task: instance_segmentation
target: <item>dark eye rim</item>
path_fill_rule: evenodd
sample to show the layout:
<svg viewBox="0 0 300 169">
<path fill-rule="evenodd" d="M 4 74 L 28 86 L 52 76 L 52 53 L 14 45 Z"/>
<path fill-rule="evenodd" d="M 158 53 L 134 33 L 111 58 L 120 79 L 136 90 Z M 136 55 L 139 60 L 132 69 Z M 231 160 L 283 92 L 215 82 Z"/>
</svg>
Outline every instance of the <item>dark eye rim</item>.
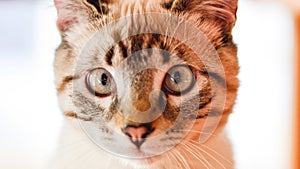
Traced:
<svg viewBox="0 0 300 169">
<path fill-rule="evenodd" d="M 170 68 L 164 78 L 163 83 L 163 91 L 167 92 L 169 94 L 177 96 L 183 95 L 188 93 L 193 88 L 195 84 L 196 78 L 193 68 L 191 66 L 184 64 L 178 64 L 180 65 L 176 65 Z M 166 82 L 167 78 L 171 75 L 168 72 L 173 69 L 177 67 L 185 67 L 189 68 L 193 76 L 192 82 L 191 82 L 190 86 L 186 89 L 182 91 L 178 92 L 170 89 L 167 87 Z"/>
<path fill-rule="evenodd" d="M 113 77 L 109 71 L 108 71 L 104 68 L 97 68 L 89 70 L 86 76 L 85 77 L 85 83 L 86 87 L 89 91 L 89 92 L 95 96 L 105 98 L 103 97 L 107 97 L 112 95 L 116 89 L 114 88 L 111 90 L 112 91 L 106 94 L 101 94 L 97 92 L 93 89 L 92 88 L 90 84 L 89 77 L 90 77 L 92 72 L 96 70 L 104 70 L 109 76 L 112 80 L 113 83 L 115 83 Z"/>
</svg>

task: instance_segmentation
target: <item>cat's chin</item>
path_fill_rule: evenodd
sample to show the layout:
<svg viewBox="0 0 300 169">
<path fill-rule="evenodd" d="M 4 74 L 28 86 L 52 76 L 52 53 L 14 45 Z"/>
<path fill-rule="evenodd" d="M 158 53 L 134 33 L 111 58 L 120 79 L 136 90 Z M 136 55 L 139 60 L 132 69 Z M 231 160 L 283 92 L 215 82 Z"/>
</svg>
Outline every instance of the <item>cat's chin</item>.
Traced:
<svg viewBox="0 0 300 169">
<path fill-rule="evenodd" d="M 122 163 L 126 166 L 130 166 L 130 168 L 137 169 L 145 169 L 160 168 L 161 165 L 158 163 L 159 159 L 158 161 L 159 156 L 154 156 L 156 157 L 148 157 L 136 159 L 132 159 L 120 158 L 119 159 L 121 162 Z"/>
</svg>

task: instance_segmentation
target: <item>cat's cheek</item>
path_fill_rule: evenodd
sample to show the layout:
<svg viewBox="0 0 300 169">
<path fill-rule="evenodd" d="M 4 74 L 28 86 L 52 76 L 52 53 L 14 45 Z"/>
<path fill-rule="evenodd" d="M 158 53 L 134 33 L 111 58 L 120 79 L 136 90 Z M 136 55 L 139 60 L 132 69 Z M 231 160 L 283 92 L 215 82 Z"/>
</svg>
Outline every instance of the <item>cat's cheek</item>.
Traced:
<svg viewBox="0 0 300 169">
<path fill-rule="evenodd" d="M 207 117 L 206 117 L 199 119 L 195 120 L 193 125 L 191 129 L 189 130 L 191 130 L 184 139 L 186 140 L 190 140 L 199 141 L 199 139 L 203 134 L 207 134 L 209 133 L 204 133 L 203 130 L 205 124 L 207 120 Z M 198 132 L 193 132 L 193 131 L 197 131 Z"/>
<path fill-rule="evenodd" d="M 122 126 L 124 126 L 124 122 L 123 122 L 124 120 L 117 115 L 117 116 L 114 116 L 112 121 L 111 121 L 107 124 L 107 128 L 108 127 L 114 131 L 115 132 L 121 135 L 125 135 L 124 134 L 121 129 L 122 129 Z"/>
</svg>

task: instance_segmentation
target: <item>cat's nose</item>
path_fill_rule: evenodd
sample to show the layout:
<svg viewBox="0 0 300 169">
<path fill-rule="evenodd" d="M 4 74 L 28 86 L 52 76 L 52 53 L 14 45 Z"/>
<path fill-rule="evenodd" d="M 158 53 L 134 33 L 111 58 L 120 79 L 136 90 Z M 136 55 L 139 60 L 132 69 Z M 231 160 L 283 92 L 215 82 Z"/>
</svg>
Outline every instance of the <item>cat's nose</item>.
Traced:
<svg viewBox="0 0 300 169">
<path fill-rule="evenodd" d="M 144 142 L 146 138 L 149 134 L 153 132 L 154 129 L 153 129 L 151 124 L 147 123 L 148 124 L 134 125 L 125 125 L 123 129 L 123 131 L 130 139 L 133 144 L 136 145 L 136 146 L 139 150 L 141 146 Z"/>
</svg>

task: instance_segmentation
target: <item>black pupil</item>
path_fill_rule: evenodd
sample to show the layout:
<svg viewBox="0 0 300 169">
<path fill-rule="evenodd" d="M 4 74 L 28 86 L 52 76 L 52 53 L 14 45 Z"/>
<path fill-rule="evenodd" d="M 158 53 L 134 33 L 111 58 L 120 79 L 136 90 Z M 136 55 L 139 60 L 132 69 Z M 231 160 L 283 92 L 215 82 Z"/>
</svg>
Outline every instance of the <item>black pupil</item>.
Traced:
<svg viewBox="0 0 300 169">
<path fill-rule="evenodd" d="M 181 76 L 179 72 L 178 71 L 176 72 L 175 73 L 173 77 L 173 81 L 177 84 L 181 82 Z"/>
<path fill-rule="evenodd" d="M 108 77 L 104 72 L 101 76 L 101 84 L 105 86 L 106 84 L 107 86 L 108 81 Z"/>
</svg>

